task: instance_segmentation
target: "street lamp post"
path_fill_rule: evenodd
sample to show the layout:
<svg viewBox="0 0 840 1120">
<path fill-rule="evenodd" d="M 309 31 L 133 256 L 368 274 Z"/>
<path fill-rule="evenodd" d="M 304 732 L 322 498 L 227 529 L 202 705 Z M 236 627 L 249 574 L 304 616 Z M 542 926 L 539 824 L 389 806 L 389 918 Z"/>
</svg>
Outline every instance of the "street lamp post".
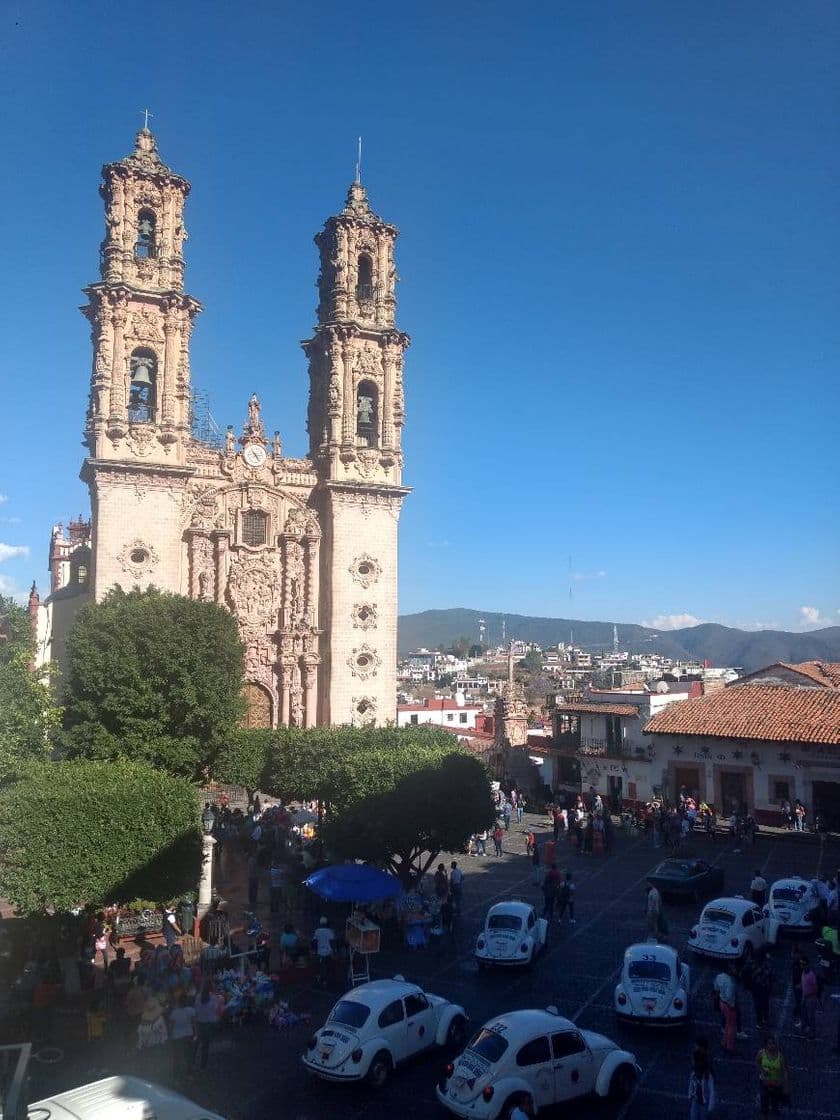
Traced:
<svg viewBox="0 0 840 1120">
<path fill-rule="evenodd" d="M 208 804 L 203 813 L 201 819 L 203 832 L 202 843 L 202 863 L 198 894 L 197 915 L 199 922 L 210 907 L 212 899 L 212 883 L 214 855 L 213 851 L 216 841 L 212 834 L 216 818 Z"/>
</svg>

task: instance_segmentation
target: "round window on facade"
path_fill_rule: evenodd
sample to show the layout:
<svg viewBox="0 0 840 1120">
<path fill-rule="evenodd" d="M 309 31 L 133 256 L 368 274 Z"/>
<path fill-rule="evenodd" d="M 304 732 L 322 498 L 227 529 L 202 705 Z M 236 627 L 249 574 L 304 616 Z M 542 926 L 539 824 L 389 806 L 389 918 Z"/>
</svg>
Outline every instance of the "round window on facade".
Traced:
<svg viewBox="0 0 840 1120">
<path fill-rule="evenodd" d="M 367 561 L 361 561 L 358 566 L 358 573 L 363 576 L 370 576 L 373 572 L 373 567 L 371 563 Z"/>
<path fill-rule="evenodd" d="M 367 669 L 372 663 L 372 658 L 367 654 L 363 653 L 358 655 L 356 662 L 357 666 L 361 669 Z"/>
<path fill-rule="evenodd" d="M 372 706 L 370 702 L 366 699 L 362 699 L 357 705 L 357 712 L 361 715 L 366 715 L 370 711 Z"/>
<path fill-rule="evenodd" d="M 148 551 L 142 548 L 133 548 L 130 553 L 129 558 L 132 564 L 138 565 L 142 565 L 147 563 L 149 559 L 149 555 Z"/>
</svg>

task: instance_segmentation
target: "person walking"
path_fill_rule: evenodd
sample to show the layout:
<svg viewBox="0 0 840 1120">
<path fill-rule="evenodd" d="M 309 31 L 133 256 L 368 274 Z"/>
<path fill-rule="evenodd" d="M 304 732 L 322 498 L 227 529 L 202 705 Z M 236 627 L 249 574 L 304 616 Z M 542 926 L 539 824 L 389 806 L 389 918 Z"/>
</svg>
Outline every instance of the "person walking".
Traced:
<svg viewBox="0 0 840 1120">
<path fill-rule="evenodd" d="M 769 1025 L 770 1001 L 774 977 L 767 951 L 763 950 L 757 955 L 745 977 L 746 985 L 751 992 L 755 1012 L 756 1024 L 759 1029 L 766 1029 Z"/>
<path fill-rule="evenodd" d="M 545 877 L 543 884 L 544 908 L 542 916 L 550 922 L 554 913 L 554 908 L 559 896 L 561 883 L 560 874 L 556 866 L 556 864 L 552 863 Z"/>
<path fill-rule="evenodd" d="M 506 799 L 504 805 L 503 810 L 504 830 L 509 831 L 513 808 L 510 801 Z"/>
<path fill-rule="evenodd" d="M 534 885 L 540 886 L 542 881 L 542 870 L 540 852 L 536 841 L 532 848 L 531 854 L 532 876 Z"/>
<path fill-rule="evenodd" d="M 449 876 L 449 884 L 450 896 L 453 908 L 459 911 L 462 905 L 463 887 L 464 876 L 463 872 L 458 865 L 456 860 L 451 861 Z"/>
<path fill-rule="evenodd" d="M 750 893 L 751 901 L 756 905 L 762 907 L 766 904 L 768 886 L 767 882 L 762 875 L 760 870 L 756 869 L 752 880 L 750 884 Z"/>
<path fill-rule="evenodd" d="M 697 1046 L 693 1052 L 691 1061 L 692 1065 L 688 1086 L 689 1112 L 689 1120 L 706 1120 L 710 1113 L 714 1111 L 716 1102 L 715 1093 L 715 1086 L 708 1051 L 705 1047 Z"/>
<path fill-rule="evenodd" d="M 559 908 L 557 916 L 559 921 L 562 921 L 568 908 L 570 924 L 576 924 L 574 912 L 576 886 L 573 881 L 573 877 L 572 872 L 567 871 L 565 875 L 565 879 L 560 887 L 558 895 Z"/>
<path fill-rule="evenodd" d="M 717 975 L 714 982 L 714 991 L 717 996 L 723 1021 L 723 1028 L 721 1044 L 725 1053 L 734 1054 L 736 1049 L 735 1045 L 737 1025 L 737 1014 L 736 1010 L 737 996 L 735 980 L 730 971 L 724 971 Z"/>
<path fill-rule="evenodd" d="M 221 1010 L 219 996 L 213 991 L 212 982 L 208 978 L 203 984 L 201 991 L 195 996 L 194 1007 L 195 1014 L 194 1021 L 197 1038 L 196 1049 L 196 1056 L 201 1070 L 205 1070 L 208 1062 L 210 1044 L 215 1033 Z"/>
<path fill-rule="evenodd" d="M 517 819 L 517 823 L 521 824 L 526 807 L 526 798 L 520 794 L 516 807 Z"/>
<path fill-rule="evenodd" d="M 486 846 L 488 838 L 488 830 L 485 828 L 476 834 L 476 844 L 478 857 L 479 856 L 485 857 L 487 855 Z"/>
<path fill-rule="evenodd" d="M 317 973 L 316 982 L 317 986 L 326 988 L 329 977 L 330 966 L 334 955 L 335 935 L 329 924 L 327 917 L 321 916 L 318 928 L 313 932 L 313 941 L 317 962 Z"/>
<path fill-rule="evenodd" d="M 766 1117 L 772 1113 L 778 1115 L 780 1107 L 789 1091 L 789 1077 L 787 1064 L 775 1038 L 771 1036 L 766 1039 L 764 1047 L 759 1051 L 756 1057 L 759 1080 L 759 1098 L 761 1115 Z"/>
<path fill-rule="evenodd" d="M 819 980 L 811 962 L 805 959 L 801 980 L 802 1004 L 802 1023 L 806 1036 L 810 1039 L 816 1039 L 816 1017 L 820 999 Z"/>
<path fill-rule="evenodd" d="M 797 800 L 794 812 L 794 827 L 797 832 L 805 832 L 805 827 L 806 811 L 804 806 L 801 802 Z"/>
<path fill-rule="evenodd" d="M 187 1002 L 186 993 L 182 991 L 178 994 L 174 1008 L 169 1012 L 170 1037 L 172 1056 L 172 1070 L 174 1076 L 184 1076 L 189 1073 L 192 1063 L 196 1039 L 196 1029 L 195 1025 L 196 1013 L 194 1006 Z"/>
<path fill-rule="evenodd" d="M 653 885 L 648 883 L 646 887 L 646 927 L 649 940 L 657 940 L 659 935 L 659 931 L 661 911 L 661 896 L 659 890 Z"/>
<path fill-rule="evenodd" d="M 502 847 L 504 836 L 504 830 L 500 824 L 497 824 L 493 832 L 493 838 L 496 857 L 501 857 L 503 853 L 503 849 Z"/>
</svg>

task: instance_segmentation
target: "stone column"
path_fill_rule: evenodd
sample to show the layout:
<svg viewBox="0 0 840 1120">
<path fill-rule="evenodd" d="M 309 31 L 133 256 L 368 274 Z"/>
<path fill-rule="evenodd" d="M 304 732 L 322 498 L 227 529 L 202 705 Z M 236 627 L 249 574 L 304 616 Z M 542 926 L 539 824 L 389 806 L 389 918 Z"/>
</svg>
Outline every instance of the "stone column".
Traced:
<svg viewBox="0 0 840 1120">
<path fill-rule="evenodd" d="M 123 298 L 114 307 L 112 312 L 113 334 L 113 343 L 111 369 L 110 418 L 125 421 L 127 416 L 127 384 L 126 359 L 124 341 L 124 333 L 128 314 Z"/>
<path fill-rule="evenodd" d="M 212 888 L 215 839 L 212 835 L 205 834 L 202 838 L 202 863 L 199 884 L 197 908 L 197 917 L 200 922 L 210 907 L 212 900 Z"/>
<path fill-rule="evenodd" d="M 308 728 L 317 726 L 317 664 L 308 660 L 304 662 L 303 671 L 305 726 Z"/>
<path fill-rule="evenodd" d="M 344 369 L 343 404 L 342 444 L 346 446 L 355 446 L 356 417 L 356 408 L 355 395 L 353 389 L 353 373 L 352 369 L 353 349 L 346 341 L 342 347 L 342 357 Z"/>
<path fill-rule="evenodd" d="M 165 339 L 163 371 L 161 390 L 161 402 L 159 416 L 164 424 L 172 425 L 174 417 L 173 403 L 177 380 L 177 376 L 180 353 L 180 316 L 176 306 L 171 305 L 166 309 L 164 321 L 164 329 Z"/>
<path fill-rule="evenodd" d="M 393 392 L 394 370 L 394 356 L 390 345 L 386 344 L 383 354 L 384 386 L 381 412 L 382 420 L 381 448 L 390 450 L 393 446 L 393 426 L 394 407 Z"/>
<path fill-rule="evenodd" d="M 316 625 L 318 614 L 319 590 L 319 553 L 320 537 L 313 535 L 305 538 L 306 560 L 306 576 L 305 607 L 307 623 L 312 626 Z"/>
</svg>

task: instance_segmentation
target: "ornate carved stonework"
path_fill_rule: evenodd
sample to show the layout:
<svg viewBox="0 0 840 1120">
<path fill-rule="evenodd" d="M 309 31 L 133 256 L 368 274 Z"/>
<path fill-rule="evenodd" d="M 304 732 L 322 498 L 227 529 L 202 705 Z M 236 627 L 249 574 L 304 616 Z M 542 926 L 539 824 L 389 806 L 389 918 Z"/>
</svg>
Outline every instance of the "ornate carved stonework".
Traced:
<svg viewBox="0 0 840 1120">
<path fill-rule="evenodd" d="M 366 553 L 362 553 L 354 558 L 349 570 L 356 582 L 366 589 L 376 583 L 382 572 L 381 566 L 375 558 Z"/>
<path fill-rule="evenodd" d="M 201 601 L 209 602 L 215 600 L 216 567 L 213 543 L 209 538 L 194 534 L 192 541 L 191 554 L 193 595 Z"/>
<path fill-rule="evenodd" d="M 124 545 L 117 557 L 122 570 L 137 580 L 141 580 L 145 576 L 152 573 L 159 561 L 159 556 L 153 546 L 136 537 L 134 540 Z"/>
<path fill-rule="evenodd" d="M 126 436 L 126 442 L 131 452 L 135 455 L 141 457 L 148 457 L 156 447 L 156 430 L 151 424 L 135 424 L 130 427 Z"/>
<path fill-rule="evenodd" d="M 215 526 L 217 514 L 217 488 L 208 484 L 197 484 L 189 489 L 184 496 L 184 504 L 186 516 L 189 526 L 206 529 Z"/>
<path fill-rule="evenodd" d="M 353 627 L 366 631 L 377 628 L 377 608 L 374 603 L 366 602 L 359 602 L 354 604 L 352 613 Z"/>
<path fill-rule="evenodd" d="M 228 578 L 227 596 L 231 606 L 239 621 L 250 626 L 268 624 L 276 613 L 278 575 L 276 563 L 268 554 L 240 554 L 231 563 Z"/>
<path fill-rule="evenodd" d="M 373 648 L 366 643 L 352 650 L 347 662 L 353 676 L 365 681 L 375 676 L 382 663 L 381 657 Z"/>
<path fill-rule="evenodd" d="M 352 702 L 350 722 L 355 726 L 365 726 L 376 722 L 377 714 L 377 702 L 375 696 L 366 695 L 362 696 L 353 696 Z"/>
<path fill-rule="evenodd" d="M 133 313 L 131 320 L 130 332 L 139 341 L 162 343 L 164 335 L 158 317 L 148 309 L 144 308 Z"/>
</svg>

